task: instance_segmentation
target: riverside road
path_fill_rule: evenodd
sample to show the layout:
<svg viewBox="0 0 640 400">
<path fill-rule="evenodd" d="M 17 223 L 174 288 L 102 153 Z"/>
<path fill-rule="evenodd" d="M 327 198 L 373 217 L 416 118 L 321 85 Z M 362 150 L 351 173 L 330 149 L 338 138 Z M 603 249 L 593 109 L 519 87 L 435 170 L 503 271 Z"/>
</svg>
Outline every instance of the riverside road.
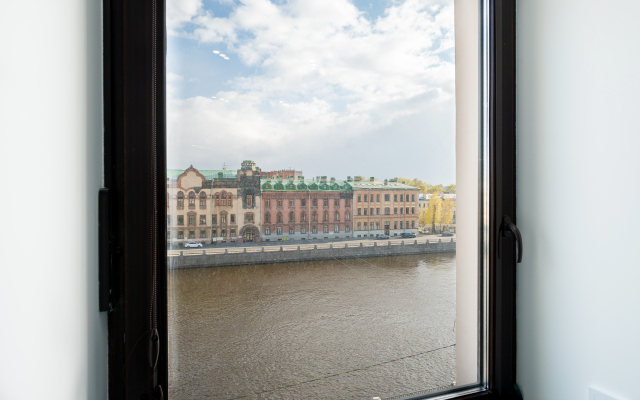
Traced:
<svg viewBox="0 0 640 400">
<path fill-rule="evenodd" d="M 377 241 L 377 246 L 398 246 L 404 244 L 414 244 L 436 243 L 440 240 L 444 242 L 456 241 L 456 234 L 452 236 L 432 235 L 420 235 L 415 238 L 405 238 L 395 237 L 385 240 L 380 240 L 373 238 L 356 238 L 349 240 L 337 240 L 333 241 L 329 240 L 293 241 L 282 241 L 251 243 L 242 243 L 220 244 L 215 245 L 209 244 L 205 244 L 203 248 L 192 248 L 174 247 L 167 251 L 167 257 L 178 256 L 201 255 L 228 254 L 262 252 L 270 252 L 280 251 L 281 246 L 283 251 L 289 251 L 319 249 L 327 249 L 333 247 L 367 247 L 373 247 Z"/>
</svg>

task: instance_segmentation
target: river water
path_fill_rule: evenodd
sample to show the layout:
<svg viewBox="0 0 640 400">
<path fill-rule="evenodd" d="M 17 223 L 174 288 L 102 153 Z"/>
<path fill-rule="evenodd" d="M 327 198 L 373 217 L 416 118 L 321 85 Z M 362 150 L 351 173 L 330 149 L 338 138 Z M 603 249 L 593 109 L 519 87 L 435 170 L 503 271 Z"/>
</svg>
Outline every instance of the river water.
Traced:
<svg viewBox="0 0 640 400">
<path fill-rule="evenodd" d="M 375 396 L 383 398 L 448 385 L 455 381 L 455 253 L 406 256 L 176 270 L 169 272 L 169 398 L 182 400 L 217 399 L 370 399 Z"/>
</svg>

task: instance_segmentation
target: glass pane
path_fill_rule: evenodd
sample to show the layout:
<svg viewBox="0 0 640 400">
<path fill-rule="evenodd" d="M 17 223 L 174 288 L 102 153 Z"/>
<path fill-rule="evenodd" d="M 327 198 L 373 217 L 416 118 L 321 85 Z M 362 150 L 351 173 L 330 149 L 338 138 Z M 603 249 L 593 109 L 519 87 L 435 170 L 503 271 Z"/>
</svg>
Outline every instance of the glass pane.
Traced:
<svg viewBox="0 0 640 400">
<path fill-rule="evenodd" d="M 477 300 L 478 254 L 478 2 L 445 0 L 355 1 L 173 0 L 167 1 L 167 161 L 167 242 L 169 302 L 169 396 L 173 399 L 309 399 L 386 399 L 421 392 L 428 393 L 478 382 Z M 460 275 L 458 259 L 464 260 L 466 295 L 456 290 Z M 458 190 L 469 195 L 460 201 L 472 213 L 458 213 Z M 476 233 L 466 236 L 465 255 L 457 237 L 459 230 Z M 461 55 L 458 35 L 467 46 Z M 459 342 L 467 354 L 460 356 Z"/>
</svg>

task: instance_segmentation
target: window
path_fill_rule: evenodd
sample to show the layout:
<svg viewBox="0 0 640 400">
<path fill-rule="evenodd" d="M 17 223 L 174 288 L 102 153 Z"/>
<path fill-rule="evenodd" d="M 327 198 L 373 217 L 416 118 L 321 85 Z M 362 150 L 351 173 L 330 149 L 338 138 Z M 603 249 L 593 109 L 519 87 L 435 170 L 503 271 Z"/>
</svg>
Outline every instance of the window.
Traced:
<svg viewBox="0 0 640 400">
<path fill-rule="evenodd" d="M 398 200 L 398 195 L 396 194 L 394 194 L 394 202 L 397 202 Z"/>
<path fill-rule="evenodd" d="M 376 222 L 376 230 L 379 230 L 380 228 L 380 223 L 378 222 Z"/>
<path fill-rule="evenodd" d="M 335 233 L 339 233 L 339 225 L 334 225 L 334 231 Z"/>
<path fill-rule="evenodd" d="M 328 221 L 329 219 L 329 214 L 326 210 L 323 214 L 323 221 Z"/>
<path fill-rule="evenodd" d="M 411 228 L 414 229 L 415 227 L 415 221 L 411 221 Z"/>
<path fill-rule="evenodd" d="M 361 194 L 357 195 L 357 201 L 360 202 L 361 202 L 361 195 L 359 195 Z"/>
<path fill-rule="evenodd" d="M 376 202 L 380 202 L 380 194 L 377 194 L 376 197 Z"/>
<path fill-rule="evenodd" d="M 226 224 L 227 222 L 227 214 L 225 213 L 223 213 L 220 215 L 221 219 L 220 217 L 221 221 L 221 224 Z"/>
<path fill-rule="evenodd" d="M 231 224 L 235 224 L 236 223 L 235 218 L 235 214 L 231 214 L 230 217 L 230 222 Z"/>
<path fill-rule="evenodd" d="M 398 229 L 398 222 L 396 221 L 394 221 L 394 229 Z"/>
<path fill-rule="evenodd" d="M 206 235 L 206 230 L 200 230 L 200 238 L 204 238 L 208 237 Z"/>
<path fill-rule="evenodd" d="M 205 208 L 206 206 L 206 193 L 203 191 L 201 191 L 199 197 L 200 195 L 200 206 L 201 208 Z"/>
<path fill-rule="evenodd" d="M 252 207 L 253 205 L 253 196 L 251 195 L 246 195 L 246 206 L 248 207 Z"/>
<path fill-rule="evenodd" d="M 345 199 L 345 206 L 348 207 L 350 206 L 350 203 L 349 199 Z"/>
<path fill-rule="evenodd" d="M 171 216 L 169 215 L 167 215 L 167 225 L 171 225 Z"/>
<path fill-rule="evenodd" d="M 398 208 L 396 207 L 394 207 L 394 215 L 397 215 L 398 213 Z"/>
<path fill-rule="evenodd" d="M 206 225 L 206 215 L 201 215 L 199 221 L 200 225 Z"/>
<path fill-rule="evenodd" d="M 220 201 L 220 194 L 216 193 L 215 196 L 215 205 L 218 206 L 221 204 Z"/>
<path fill-rule="evenodd" d="M 282 235 L 282 227 L 277 227 L 277 235 Z"/>
<path fill-rule="evenodd" d="M 402 202 L 403 200 L 403 196 L 401 193 L 399 201 Z"/>
<path fill-rule="evenodd" d="M 370 202 L 373 202 L 374 200 L 374 195 L 370 195 Z"/>
<path fill-rule="evenodd" d="M 184 239 L 184 231 L 180 230 L 179 232 L 178 230 L 178 239 Z"/>
<path fill-rule="evenodd" d="M 348 232 L 346 233 L 350 232 L 350 227 L 351 226 L 347 225 L 345 227 L 345 232 Z"/>
<path fill-rule="evenodd" d="M 227 237 L 227 231 L 226 229 L 222 229 L 221 232 L 221 236 L 224 237 L 222 238 Z"/>
<path fill-rule="evenodd" d="M 304 207 L 306 206 L 306 199 L 301 199 L 301 206 Z"/>
<path fill-rule="evenodd" d="M 358 208 L 357 211 L 357 215 L 362 215 L 362 213 L 361 208 Z"/>
<path fill-rule="evenodd" d="M 380 215 L 380 208 L 376 208 L 376 215 Z"/>
<path fill-rule="evenodd" d="M 339 207 L 339 199 L 334 199 L 334 205 L 335 207 Z"/>
<path fill-rule="evenodd" d="M 361 229 L 361 224 L 359 221 L 357 224 L 357 230 L 360 231 Z"/>
<path fill-rule="evenodd" d="M 265 223 L 270 223 L 270 213 L 268 212 L 266 213 L 265 214 Z"/>
<path fill-rule="evenodd" d="M 252 213 L 246 213 L 245 216 L 245 223 L 253 223 L 254 221 L 254 214 Z"/>
<path fill-rule="evenodd" d="M 217 231 L 218 230 L 214 229 L 212 231 L 212 238 L 216 238 L 217 236 Z"/>
<path fill-rule="evenodd" d="M 294 200 L 289 200 L 289 207 L 294 207 Z"/>
<path fill-rule="evenodd" d="M 265 229 L 265 235 L 270 235 L 270 229 L 271 228 L 267 227 Z"/>
<path fill-rule="evenodd" d="M 189 192 L 188 197 L 189 202 L 188 205 L 190 209 L 195 208 L 195 193 L 193 192 Z"/>
<path fill-rule="evenodd" d="M 387 207 L 385 209 L 385 215 L 390 215 L 390 209 L 391 208 Z"/>
<path fill-rule="evenodd" d="M 324 207 L 328 207 L 329 206 L 328 201 L 328 199 L 323 199 L 323 205 Z"/>
<path fill-rule="evenodd" d="M 370 208 L 370 215 L 374 215 L 374 208 Z"/>
<path fill-rule="evenodd" d="M 409 207 L 406 207 L 405 210 L 405 214 L 409 214 Z"/>
<path fill-rule="evenodd" d="M 303 212 L 301 212 L 300 216 L 301 222 L 305 222 L 306 220 L 306 214 L 303 210 Z"/>
<path fill-rule="evenodd" d="M 369 209 L 365 208 L 363 209 L 363 213 L 365 216 L 368 215 L 368 210 Z"/>
<path fill-rule="evenodd" d="M 277 201 L 277 207 L 282 207 L 282 200 L 280 199 L 278 200 Z"/>
<path fill-rule="evenodd" d="M 312 215 L 312 219 L 314 223 L 315 222 L 317 221 L 317 212 L 314 211 Z"/>
<path fill-rule="evenodd" d="M 277 215 L 277 223 L 281 223 L 283 222 L 282 217 L 282 213 L 278 212 Z"/>
<path fill-rule="evenodd" d="M 313 207 L 317 207 L 317 199 L 315 198 L 313 199 L 312 200 L 312 205 Z"/>
<path fill-rule="evenodd" d="M 317 233 L 317 226 L 313 226 L 312 229 L 312 233 L 315 234 Z"/>
<path fill-rule="evenodd" d="M 132 57 L 136 57 L 135 52 L 126 52 L 126 54 L 131 54 Z M 501 43 L 507 43 L 509 42 L 500 41 L 500 38 L 499 38 L 495 40 L 498 40 L 500 44 Z M 141 296 L 139 297 L 143 297 L 146 299 L 151 298 L 148 296 Z M 145 112 L 143 107 L 140 113 L 142 113 L 141 114 Z M 115 337 L 116 335 L 111 334 L 110 333 L 110 337 Z M 511 102 L 507 101 L 508 104 L 513 104 L 515 103 Z M 499 33 L 504 31 L 501 30 L 496 30 Z M 143 285 L 141 285 L 139 286 L 143 289 L 140 290 L 144 290 Z M 143 26 L 150 26 L 152 25 L 146 24 Z M 502 210 L 498 210 L 499 214 Z M 119 337 L 122 337 L 122 335 L 117 335 Z M 129 82 L 133 81 L 130 78 Z M 502 94 L 498 93 L 498 97 L 499 96 Z M 494 224 L 497 226 L 500 224 Z M 497 115 L 502 115 L 498 113 Z M 142 57 L 142 54 L 139 56 Z M 149 82 L 152 80 L 148 80 Z M 131 130 L 127 130 L 125 131 L 129 131 Z M 160 220 L 161 221 L 162 221 L 161 217 Z M 129 235 L 130 237 L 133 235 Z M 163 156 L 162 153 L 161 156 Z M 143 53 L 145 52 L 140 52 Z M 129 284 L 131 283 L 126 283 Z M 151 36 L 150 34 L 149 36 Z M 499 70 L 498 72 L 500 72 Z M 501 74 L 500 76 L 502 76 Z M 502 126 L 501 124 L 500 126 Z M 492 152 L 491 154 L 493 154 Z M 161 197 L 163 197 L 162 195 Z M 129 246 L 128 248 L 130 248 Z M 506 269 L 505 267 L 504 269 Z M 115 394 L 114 396 L 116 396 Z M 122 398 L 124 398 L 123 396 Z M 127 31 L 128 33 L 128 30 Z M 117 66 L 117 63 L 116 64 Z M 126 155 L 126 152 L 125 153 Z M 124 327 L 124 324 L 123 325 Z"/>
<path fill-rule="evenodd" d="M 385 194 L 384 197 L 386 202 L 390 201 L 390 196 L 389 194 Z"/>
<path fill-rule="evenodd" d="M 323 232 L 326 233 L 330 232 L 328 230 L 328 226 L 325 225 L 323 228 Z"/>
<path fill-rule="evenodd" d="M 217 223 L 217 215 L 213 214 L 215 215 L 212 215 L 212 225 L 216 225 Z"/>
<path fill-rule="evenodd" d="M 266 208 L 270 207 L 270 200 L 265 200 L 265 207 L 268 207 Z"/>
<path fill-rule="evenodd" d="M 183 209 L 184 207 L 184 193 L 182 192 L 178 192 L 177 197 L 177 209 Z"/>
<path fill-rule="evenodd" d="M 411 201 L 414 202 L 415 202 L 415 196 L 413 193 L 411 196 Z"/>
<path fill-rule="evenodd" d="M 415 214 L 415 207 L 411 207 L 411 214 Z"/>
<path fill-rule="evenodd" d="M 403 221 L 400 221 L 400 229 L 403 229 Z"/>
<path fill-rule="evenodd" d="M 346 221 L 350 221 L 350 213 L 351 212 L 347 211 L 345 213 L 345 219 Z"/>
<path fill-rule="evenodd" d="M 189 239 L 195 239 L 195 231 L 191 230 L 189 232 Z"/>
<path fill-rule="evenodd" d="M 404 209 L 403 207 L 400 207 L 400 213 L 402 216 Z"/>
<path fill-rule="evenodd" d="M 294 214 L 295 213 L 291 212 L 289 214 L 289 222 L 294 222 Z"/>
<path fill-rule="evenodd" d="M 340 216 L 339 212 L 336 211 L 334 214 L 334 221 L 338 221 L 340 220 Z"/>
<path fill-rule="evenodd" d="M 301 227 L 301 234 L 305 234 L 306 233 L 306 229 L 305 227 Z"/>
<path fill-rule="evenodd" d="M 365 194 L 363 197 L 364 197 L 364 201 L 367 202 L 368 202 L 368 195 Z"/>
<path fill-rule="evenodd" d="M 195 215 L 189 215 L 188 218 L 188 224 L 191 225 L 195 225 Z"/>
<path fill-rule="evenodd" d="M 291 227 L 289 229 L 289 234 L 292 235 L 294 234 L 294 229 L 295 228 Z"/>
</svg>

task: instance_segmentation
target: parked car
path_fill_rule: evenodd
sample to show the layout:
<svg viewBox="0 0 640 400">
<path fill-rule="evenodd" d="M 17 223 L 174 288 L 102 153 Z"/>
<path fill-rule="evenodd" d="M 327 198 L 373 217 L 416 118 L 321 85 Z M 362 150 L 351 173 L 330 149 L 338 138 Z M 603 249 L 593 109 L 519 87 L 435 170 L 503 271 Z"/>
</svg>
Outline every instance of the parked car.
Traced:
<svg viewBox="0 0 640 400">
<path fill-rule="evenodd" d="M 411 232 L 406 232 L 401 234 L 401 237 L 406 238 L 414 238 L 416 237 L 415 233 Z"/>
<path fill-rule="evenodd" d="M 444 237 L 453 236 L 453 234 L 454 233 L 450 232 L 446 231 L 448 232 L 443 232 L 442 235 Z"/>
<path fill-rule="evenodd" d="M 197 243 L 192 241 L 184 244 L 184 247 L 187 248 L 192 248 L 203 247 L 203 244 L 201 243 Z"/>
<path fill-rule="evenodd" d="M 384 234 L 378 234 L 377 237 L 377 239 L 390 239 L 390 237 Z"/>
</svg>

